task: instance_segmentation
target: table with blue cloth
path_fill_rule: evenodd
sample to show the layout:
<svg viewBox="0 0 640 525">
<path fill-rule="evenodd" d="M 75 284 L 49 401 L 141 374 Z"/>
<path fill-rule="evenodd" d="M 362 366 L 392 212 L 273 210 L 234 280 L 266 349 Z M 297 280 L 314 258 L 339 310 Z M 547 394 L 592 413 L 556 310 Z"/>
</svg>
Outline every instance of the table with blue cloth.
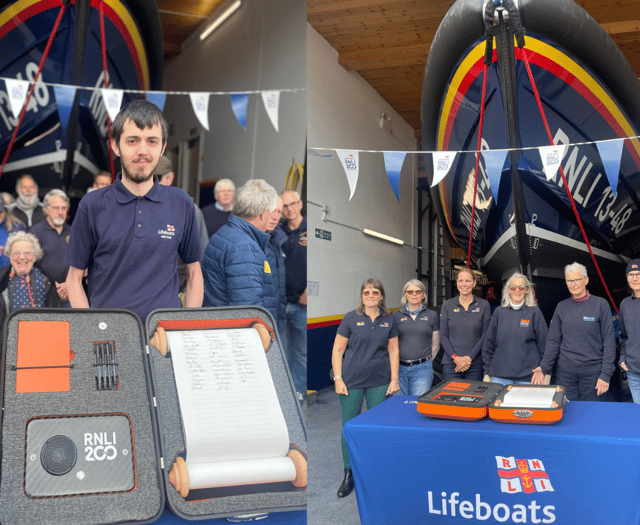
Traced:
<svg viewBox="0 0 640 525">
<path fill-rule="evenodd" d="M 304 510 L 302 511 L 279 512 L 271 513 L 266 518 L 253 522 L 260 525 L 307 525 L 307 514 Z M 216 525 L 231 524 L 224 518 L 220 519 L 198 520 L 187 520 L 176 516 L 166 507 L 163 513 L 154 524 L 174 525 L 201 524 Z M 248 512 L 243 514 L 252 514 Z"/>
<path fill-rule="evenodd" d="M 428 418 L 417 411 L 417 399 L 413 396 L 395 396 L 346 423 L 343 427 L 355 480 L 355 489 L 362 525 L 414 524 L 517 523 L 547 523 L 581 525 L 640 525 L 640 406 L 632 403 L 567 402 L 563 420 L 553 425 L 501 424 L 488 418 L 472 422 Z"/>
</svg>

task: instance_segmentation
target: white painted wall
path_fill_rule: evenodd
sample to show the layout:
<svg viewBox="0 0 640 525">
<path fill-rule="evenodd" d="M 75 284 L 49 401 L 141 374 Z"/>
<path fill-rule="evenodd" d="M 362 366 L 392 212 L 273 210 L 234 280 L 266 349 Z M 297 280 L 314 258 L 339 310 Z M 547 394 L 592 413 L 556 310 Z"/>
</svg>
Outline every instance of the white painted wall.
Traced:
<svg viewBox="0 0 640 525">
<path fill-rule="evenodd" d="M 308 282 L 317 284 L 317 294 L 309 297 L 309 320 L 344 314 L 357 306 L 360 285 L 367 277 L 379 278 L 385 286 L 388 307 L 400 307 L 400 294 L 405 281 L 416 277 L 416 250 L 408 246 L 400 246 L 366 236 L 360 230 L 367 228 L 404 240 L 407 245 L 416 246 L 416 155 L 407 154 L 400 178 L 400 203 L 397 199 L 387 179 L 382 153 L 360 153 L 359 179 L 353 198 L 349 200 L 349 188 L 344 170 L 335 152 L 323 151 L 334 154 L 326 159 L 308 154 L 308 199 L 309 247 Z M 356 73 L 347 71 L 338 64 L 336 52 L 311 26 L 307 24 L 307 129 L 309 146 L 345 149 L 389 150 L 416 150 L 416 143 L 412 128 Z M 378 122 L 382 112 L 392 118 L 392 135 L 381 130 Z M 316 228 L 331 232 L 331 241 L 314 238 Z M 341 224 L 322 221 L 321 206 L 328 206 L 327 219 Z"/>
<path fill-rule="evenodd" d="M 243 129 L 234 116 L 228 95 L 211 95 L 209 102 L 209 132 L 205 132 L 203 148 L 203 169 L 200 180 L 224 177 L 231 178 L 238 186 L 251 178 L 264 178 L 279 191 L 283 190 L 286 175 L 293 162 L 304 162 L 306 117 L 306 4 L 303 0 L 279 0 L 278 2 L 244 1 L 242 8 L 203 42 L 198 39 L 200 31 L 195 32 L 184 51 L 169 63 L 165 70 L 163 89 L 169 91 L 244 92 L 258 90 L 287 89 L 297 88 L 302 90 L 295 93 L 282 93 L 280 97 L 279 133 L 273 128 L 259 94 L 250 95 L 247 113 L 247 130 Z M 194 129 L 198 133 L 204 130 L 195 117 L 188 95 L 168 96 L 164 113 L 174 132 L 169 138 L 168 150 L 191 137 Z"/>
</svg>

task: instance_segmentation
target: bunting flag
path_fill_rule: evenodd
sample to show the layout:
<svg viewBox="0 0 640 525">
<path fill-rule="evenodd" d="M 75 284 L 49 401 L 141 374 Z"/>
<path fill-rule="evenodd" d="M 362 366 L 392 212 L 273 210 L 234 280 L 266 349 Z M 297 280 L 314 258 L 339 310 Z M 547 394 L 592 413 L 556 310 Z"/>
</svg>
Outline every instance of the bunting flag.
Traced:
<svg viewBox="0 0 640 525">
<path fill-rule="evenodd" d="M 264 105 L 268 115 L 274 127 L 277 132 L 279 131 L 278 126 L 279 97 L 280 92 L 278 91 L 263 91 L 261 94 Z"/>
<path fill-rule="evenodd" d="M 498 196 L 500 181 L 508 150 L 483 150 L 482 154 L 485 161 L 485 168 L 489 179 L 492 192 L 494 198 L 494 202 L 498 202 Z"/>
<path fill-rule="evenodd" d="M 331 157 L 332 155 L 332 153 L 325 154 L 321 154 L 314 148 L 308 147 L 307 150 L 307 155 L 321 157 Z"/>
<path fill-rule="evenodd" d="M 71 86 L 55 85 L 53 89 L 57 107 L 61 125 L 65 136 L 68 125 L 73 104 L 75 98 L 76 88 Z"/>
<path fill-rule="evenodd" d="M 245 130 L 246 128 L 247 110 L 248 104 L 249 94 L 231 94 L 230 97 L 231 105 L 234 113 L 238 121 Z"/>
<path fill-rule="evenodd" d="M 5 82 L 11 108 L 13 114 L 16 119 L 19 117 L 28 94 L 29 86 L 29 82 L 13 79 L 9 79 L 5 78 Z"/>
<path fill-rule="evenodd" d="M 614 197 L 617 195 L 617 186 L 619 174 L 622 150 L 624 142 L 624 139 L 617 139 L 608 141 L 596 142 L 597 147 L 600 154 L 607 177 Z"/>
<path fill-rule="evenodd" d="M 538 148 L 540 156 L 542 160 L 543 171 L 544 171 L 547 180 L 551 180 L 557 173 L 566 150 L 566 146 L 562 144 L 558 145 L 544 146 Z"/>
<path fill-rule="evenodd" d="M 432 151 L 433 165 L 433 171 L 434 175 L 431 187 L 433 187 L 440 183 L 446 176 L 453 163 L 456 153 L 455 151 Z"/>
<path fill-rule="evenodd" d="M 112 123 L 119 112 L 121 107 L 124 91 L 120 89 L 114 89 L 102 88 L 101 91 L 104 105 Z"/>
<path fill-rule="evenodd" d="M 344 168 L 350 190 L 349 201 L 353 197 L 356 187 L 358 179 L 359 163 L 359 156 L 358 151 L 346 150 L 335 150 Z"/>
<path fill-rule="evenodd" d="M 148 92 L 146 95 L 146 99 L 150 102 L 154 103 L 161 110 L 159 111 L 164 111 L 164 107 L 166 102 L 167 97 L 167 93 L 153 92 Z"/>
<path fill-rule="evenodd" d="M 197 93 L 189 93 L 193 108 L 195 113 L 198 120 L 205 129 L 205 130 L 209 131 L 208 111 L 209 95 L 208 93 L 200 92 L 201 93 L 195 92 Z"/>
<path fill-rule="evenodd" d="M 399 203 L 400 202 L 399 193 L 399 188 L 400 174 L 406 154 L 406 152 L 384 152 L 384 158 L 387 177 L 393 191 Z"/>
</svg>

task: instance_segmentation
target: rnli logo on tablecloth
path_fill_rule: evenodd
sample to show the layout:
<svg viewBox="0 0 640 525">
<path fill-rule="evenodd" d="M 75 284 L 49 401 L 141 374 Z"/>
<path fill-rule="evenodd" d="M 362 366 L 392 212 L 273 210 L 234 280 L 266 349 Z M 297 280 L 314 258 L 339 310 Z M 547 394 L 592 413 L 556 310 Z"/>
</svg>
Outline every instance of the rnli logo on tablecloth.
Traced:
<svg viewBox="0 0 640 525">
<path fill-rule="evenodd" d="M 542 461 L 538 459 L 515 459 L 515 457 L 509 457 L 495 456 L 497 464 L 497 472 L 500 479 L 500 487 L 502 492 L 509 493 L 518 493 L 523 492 L 528 494 L 538 492 L 554 491 L 548 475 Z"/>
</svg>

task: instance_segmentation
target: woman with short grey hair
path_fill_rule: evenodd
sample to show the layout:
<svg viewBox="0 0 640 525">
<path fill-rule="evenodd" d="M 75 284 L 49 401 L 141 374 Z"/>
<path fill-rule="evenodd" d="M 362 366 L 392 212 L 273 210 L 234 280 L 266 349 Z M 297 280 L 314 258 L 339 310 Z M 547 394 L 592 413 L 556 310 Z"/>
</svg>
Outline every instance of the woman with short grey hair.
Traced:
<svg viewBox="0 0 640 525">
<path fill-rule="evenodd" d="M 401 394 L 419 396 L 430 389 L 433 379 L 433 359 L 439 350 L 439 317 L 436 312 L 425 307 L 427 300 L 427 292 L 423 282 L 413 279 L 404 284 L 401 301 L 404 306 L 393 314 L 398 330 L 398 339 L 400 356 L 399 365 L 399 386 Z"/>
</svg>

